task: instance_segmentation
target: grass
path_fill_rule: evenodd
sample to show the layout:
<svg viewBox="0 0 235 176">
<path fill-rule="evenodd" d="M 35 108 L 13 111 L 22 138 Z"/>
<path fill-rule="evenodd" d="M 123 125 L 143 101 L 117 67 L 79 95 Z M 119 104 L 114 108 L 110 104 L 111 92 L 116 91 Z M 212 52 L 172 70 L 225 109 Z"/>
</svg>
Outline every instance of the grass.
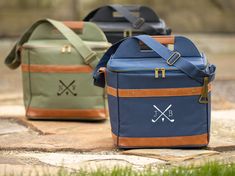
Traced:
<svg viewBox="0 0 235 176">
<path fill-rule="evenodd" d="M 192 166 L 176 167 L 169 167 L 169 166 L 165 168 L 164 167 L 156 168 L 150 167 L 145 169 L 141 171 L 134 169 L 130 167 L 115 167 L 111 169 L 103 168 L 99 168 L 95 170 L 91 170 L 83 169 L 76 171 L 73 172 L 68 170 L 64 168 L 59 169 L 59 171 L 53 174 L 44 171 L 43 173 L 39 172 L 31 172 L 27 174 L 26 175 L 23 171 L 21 174 L 2 174 L 5 176 L 19 176 L 17 175 L 24 176 L 34 176 L 32 175 L 41 176 L 95 176 L 235 176 L 235 163 L 229 164 L 224 164 L 216 162 L 212 162 L 214 163 L 208 163 L 203 165 L 199 167 Z"/>
<path fill-rule="evenodd" d="M 60 176 L 235 176 L 235 163 L 231 164 L 225 164 L 217 163 L 213 162 L 215 163 L 208 163 L 199 167 L 190 166 L 186 167 L 182 167 L 166 168 L 157 168 L 159 169 L 148 168 L 142 171 L 138 171 L 133 169 L 129 167 L 115 167 L 112 169 L 108 169 L 100 168 L 94 171 L 80 170 L 76 172 L 69 172 L 64 169 L 60 170 L 57 175 Z"/>
</svg>

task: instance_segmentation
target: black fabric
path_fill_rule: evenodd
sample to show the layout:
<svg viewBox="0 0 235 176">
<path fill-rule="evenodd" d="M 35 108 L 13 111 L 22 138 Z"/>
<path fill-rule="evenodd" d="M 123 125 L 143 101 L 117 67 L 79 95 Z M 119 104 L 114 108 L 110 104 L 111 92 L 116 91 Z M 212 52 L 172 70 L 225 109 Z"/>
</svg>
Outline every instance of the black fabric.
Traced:
<svg viewBox="0 0 235 176">
<path fill-rule="evenodd" d="M 132 30 L 132 35 L 146 34 L 151 35 L 171 35 L 171 29 L 167 28 L 164 21 L 160 19 L 158 15 L 150 8 L 145 6 L 139 6 L 135 5 L 131 6 L 113 5 L 108 5 L 96 9 L 90 12 L 84 19 L 84 21 L 91 21 L 95 23 L 103 30 L 106 35 L 109 42 L 114 43 L 124 38 L 124 31 L 128 31 Z M 120 16 L 114 16 L 113 14 L 115 11 L 122 15 Z M 131 34 L 128 32 L 127 36 Z M 133 15 L 137 13 L 139 15 Z M 118 23 L 118 26 L 114 25 Z"/>
</svg>

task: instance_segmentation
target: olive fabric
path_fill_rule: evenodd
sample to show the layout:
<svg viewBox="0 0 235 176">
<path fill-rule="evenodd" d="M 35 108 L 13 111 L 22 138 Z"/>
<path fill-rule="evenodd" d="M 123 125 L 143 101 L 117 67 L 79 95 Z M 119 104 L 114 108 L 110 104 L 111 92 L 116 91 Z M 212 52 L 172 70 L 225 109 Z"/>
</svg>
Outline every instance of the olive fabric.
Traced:
<svg viewBox="0 0 235 176">
<path fill-rule="evenodd" d="M 94 24 L 89 22 L 77 22 L 71 21 L 65 22 L 61 22 L 49 19 L 43 19 L 35 23 L 27 30 L 16 44 L 5 60 L 5 64 L 12 69 L 15 69 L 21 65 L 22 73 L 24 97 L 24 103 L 26 110 L 26 116 L 31 119 L 72 119 L 93 120 L 106 119 L 107 115 L 104 89 L 93 86 L 92 76 L 92 72 L 101 57 L 110 45 L 102 31 Z"/>
</svg>

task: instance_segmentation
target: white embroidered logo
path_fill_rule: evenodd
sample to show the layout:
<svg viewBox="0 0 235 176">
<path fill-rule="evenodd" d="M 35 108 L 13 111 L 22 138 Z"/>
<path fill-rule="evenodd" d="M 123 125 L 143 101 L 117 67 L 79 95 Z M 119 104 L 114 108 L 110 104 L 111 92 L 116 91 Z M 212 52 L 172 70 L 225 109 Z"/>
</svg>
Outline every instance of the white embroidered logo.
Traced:
<svg viewBox="0 0 235 176">
<path fill-rule="evenodd" d="M 154 123 L 157 122 L 161 117 L 162 122 L 166 121 L 165 120 L 165 118 L 171 122 L 172 123 L 176 120 L 174 119 L 169 118 L 173 116 L 173 112 L 170 108 L 172 107 L 172 104 L 171 104 L 163 111 L 162 111 L 155 105 L 152 106 L 157 110 L 153 111 L 155 112 L 154 117 L 157 119 L 152 119 L 153 124 Z M 167 115 L 165 114 L 168 113 Z"/>
</svg>

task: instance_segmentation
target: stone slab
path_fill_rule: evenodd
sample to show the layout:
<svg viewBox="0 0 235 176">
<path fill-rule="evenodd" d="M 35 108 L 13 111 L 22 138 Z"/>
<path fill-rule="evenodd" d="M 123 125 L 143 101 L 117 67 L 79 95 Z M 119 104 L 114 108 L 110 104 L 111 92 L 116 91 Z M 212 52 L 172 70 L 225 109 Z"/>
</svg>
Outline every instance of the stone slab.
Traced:
<svg viewBox="0 0 235 176">
<path fill-rule="evenodd" d="M 113 154 L 89 153 L 36 153 L 30 153 L 26 154 L 20 154 L 20 156 L 34 158 L 38 159 L 40 162 L 53 166 L 60 167 L 62 166 L 66 168 L 74 169 L 87 168 L 91 169 L 95 169 L 98 167 L 106 167 L 108 168 L 116 166 L 125 166 L 123 167 L 130 166 L 136 168 L 142 168 L 149 165 L 156 165 L 163 164 L 167 163 L 163 161 L 158 159 L 145 157 L 141 156 L 134 156 L 118 154 Z"/>
<path fill-rule="evenodd" d="M 111 133 L 110 124 L 109 120 L 102 122 L 97 123 L 93 122 L 65 121 L 30 121 L 23 117 L 12 117 L 9 119 L 17 119 L 14 124 L 12 128 L 5 129 L 4 135 L 0 135 L 0 149 L 10 149 L 15 150 L 19 149 L 28 150 L 51 151 L 104 151 L 106 150 L 111 151 L 116 150 L 112 140 Z M 235 150 L 235 134 L 234 130 L 235 122 L 235 110 L 227 110 L 225 111 L 212 111 L 212 121 L 211 140 L 208 148 L 212 150 L 222 151 Z M 6 123 L 11 123 L 4 121 L 8 118 L 1 117 L 0 120 Z M 10 132 L 16 130 L 16 132 L 10 134 Z M 29 131 L 25 130 L 26 128 L 30 129 Z M 19 127 L 19 124 L 23 126 L 24 127 Z M 23 129 L 26 131 L 19 131 Z M 4 127 L 2 130 L 4 131 Z"/>
<path fill-rule="evenodd" d="M 177 149 L 134 149 L 130 150 L 127 150 L 122 152 L 123 154 L 132 155 L 143 156 L 148 157 L 155 158 L 166 161 L 171 162 L 176 162 L 180 161 L 181 162 L 186 160 L 190 160 L 196 158 L 205 156 L 209 156 L 219 154 L 219 152 L 207 150 L 201 150 L 203 149 L 197 150 L 191 150 L 187 149 L 183 150 Z"/>
<path fill-rule="evenodd" d="M 13 176 L 24 176 L 22 175 L 31 176 L 38 176 L 53 175 L 57 175 L 57 172 L 58 174 L 60 168 L 51 167 L 49 166 L 31 165 L 12 164 L 11 164 L 0 164 L 0 175 L 4 175 L 8 176 L 12 175 Z"/>
<path fill-rule="evenodd" d="M 219 111 L 212 111 L 212 117 L 211 122 L 212 120 L 211 129 L 211 138 L 210 143 L 208 147 L 211 149 L 219 151 L 224 151 L 229 150 L 227 151 L 234 150 L 235 150 L 235 110 L 221 110 Z"/>
<path fill-rule="evenodd" d="M 4 119 L 5 120 L 1 120 L 0 127 L 0 135 L 15 133 L 25 132 L 29 131 L 27 130 L 29 129 L 24 126 L 17 123 L 15 123 L 15 121 Z"/>
<path fill-rule="evenodd" d="M 112 141 L 110 129 L 109 121 L 104 122 L 100 123 L 79 122 L 75 121 L 66 122 L 58 121 L 59 122 L 51 121 L 27 121 L 25 117 L 21 117 L 16 119 L 15 123 L 22 124 L 22 126 L 27 126 L 31 129 L 23 133 L 21 132 L 12 134 L 8 133 L 4 135 L 0 135 L 0 149 L 11 150 L 28 150 L 51 151 L 98 151 L 111 150 L 115 149 Z M 4 121 L 8 118 L 3 118 L 5 119 L 0 119 L 0 121 Z"/>
<path fill-rule="evenodd" d="M 24 106 L 20 105 L 3 105 L 5 106 L 0 106 L 0 117 L 17 117 L 24 116 L 25 114 L 25 110 Z"/>
</svg>

